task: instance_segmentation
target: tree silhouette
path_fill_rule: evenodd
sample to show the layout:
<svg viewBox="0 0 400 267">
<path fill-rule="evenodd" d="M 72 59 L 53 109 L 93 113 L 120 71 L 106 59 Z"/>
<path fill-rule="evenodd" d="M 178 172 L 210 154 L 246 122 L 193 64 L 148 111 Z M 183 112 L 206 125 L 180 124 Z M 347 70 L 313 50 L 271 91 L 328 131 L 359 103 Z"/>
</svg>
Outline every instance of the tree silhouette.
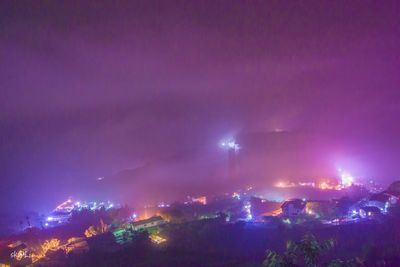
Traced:
<svg viewBox="0 0 400 267">
<path fill-rule="evenodd" d="M 288 241 L 287 244 L 285 253 L 281 255 L 273 251 L 267 250 L 266 254 L 266 258 L 264 262 L 263 261 L 263 266 L 268 267 L 300 266 L 313 267 L 317 267 L 319 263 L 321 255 L 333 248 L 335 243 L 333 239 L 330 239 L 323 242 L 322 243 L 317 240 L 314 235 L 310 234 L 306 234 L 299 242 Z"/>
</svg>

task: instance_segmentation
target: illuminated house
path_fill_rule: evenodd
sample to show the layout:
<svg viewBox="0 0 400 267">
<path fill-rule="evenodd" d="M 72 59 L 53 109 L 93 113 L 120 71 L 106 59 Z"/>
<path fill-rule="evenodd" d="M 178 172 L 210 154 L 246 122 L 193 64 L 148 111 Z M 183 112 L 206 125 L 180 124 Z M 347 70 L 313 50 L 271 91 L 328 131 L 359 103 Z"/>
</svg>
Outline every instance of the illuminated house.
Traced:
<svg viewBox="0 0 400 267">
<path fill-rule="evenodd" d="M 306 202 L 300 199 L 293 199 L 295 200 L 290 200 L 283 203 L 281 207 L 282 212 L 282 216 L 286 217 L 290 217 L 299 215 L 303 213 L 306 205 Z"/>
<path fill-rule="evenodd" d="M 128 243 L 132 241 L 133 233 L 131 229 L 120 228 L 113 231 L 113 234 L 117 243 L 122 245 Z"/>
<path fill-rule="evenodd" d="M 364 207 L 374 207 L 378 208 L 381 212 L 386 213 L 388 210 L 388 208 L 398 205 L 399 205 L 400 201 L 400 181 L 397 181 L 393 183 L 388 187 L 388 190 L 380 193 L 371 195 L 371 196 L 366 203 L 362 203 Z"/>
<path fill-rule="evenodd" d="M 370 219 L 375 218 L 379 218 L 379 217 L 381 214 L 381 210 L 379 208 L 375 207 L 364 207 L 360 209 L 359 212 L 360 217 L 366 219 L 366 218 Z"/>
<path fill-rule="evenodd" d="M 373 194 L 369 199 L 364 205 L 364 206 L 369 207 L 374 207 L 378 208 L 382 212 L 387 212 L 387 209 L 397 204 L 399 200 L 399 198 L 398 197 L 393 195 L 386 192 L 384 192 L 377 194 Z"/>
<path fill-rule="evenodd" d="M 368 200 L 361 205 L 362 207 L 359 211 L 359 215 L 362 217 L 368 217 L 368 212 L 364 212 L 362 215 L 362 209 L 372 208 L 372 209 L 368 211 L 375 215 L 375 212 L 377 208 L 381 213 L 385 213 L 388 212 L 388 209 L 394 206 L 395 206 L 399 205 L 400 201 L 400 181 L 396 181 L 390 185 L 387 191 L 383 191 L 383 192 L 371 195 Z"/>
<path fill-rule="evenodd" d="M 281 210 L 280 211 L 281 203 L 279 202 L 269 201 L 267 200 L 255 197 L 251 197 L 250 200 L 251 207 L 251 211 L 252 217 L 253 215 L 255 219 L 259 219 L 265 216 L 272 216 L 280 214 Z"/>
<path fill-rule="evenodd" d="M 165 223 L 165 220 L 160 216 L 155 216 L 148 219 L 139 221 L 138 221 L 131 223 L 132 230 L 137 231 L 144 230 L 152 227 L 156 227 L 161 225 Z"/>
<path fill-rule="evenodd" d="M 326 201 L 314 200 L 312 201 L 307 201 L 306 205 L 305 206 L 305 213 L 311 216 L 313 216 L 317 218 L 327 218 L 332 217 L 335 215 L 335 211 L 337 203 L 333 201 Z"/>
</svg>

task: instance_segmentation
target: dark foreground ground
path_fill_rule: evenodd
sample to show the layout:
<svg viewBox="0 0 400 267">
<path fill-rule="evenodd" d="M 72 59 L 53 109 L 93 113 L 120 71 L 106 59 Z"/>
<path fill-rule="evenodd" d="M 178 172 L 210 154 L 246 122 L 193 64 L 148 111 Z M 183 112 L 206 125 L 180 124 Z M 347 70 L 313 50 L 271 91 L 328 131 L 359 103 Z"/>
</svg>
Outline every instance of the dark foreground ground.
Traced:
<svg viewBox="0 0 400 267">
<path fill-rule="evenodd" d="M 170 225 L 164 230 L 164 234 L 168 236 L 168 241 L 162 245 L 151 244 L 145 236 L 139 236 L 130 244 L 120 250 L 112 252 L 107 250 L 107 245 L 100 242 L 91 248 L 90 252 L 80 255 L 74 255 L 52 262 L 56 265 L 75 266 L 213 266 L 262 266 L 266 249 L 269 249 L 284 253 L 287 240 L 300 240 L 305 233 L 313 233 L 319 241 L 331 238 L 336 239 L 336 246 L 320 259 L 320 266 L 326 266 L 325 263 L 333 259 L 351 259 L 357 257 L 363 261 L 365 266 L 400 266 L 400 219 L 391 218 L 381 223 L 370 222 L 336 226 L 292 226 L 282 225 L 272 228 L 268 226 L 247 223 L 225 224 L 213 221 L 201 221 L 177 225 Z"/>
</svg>

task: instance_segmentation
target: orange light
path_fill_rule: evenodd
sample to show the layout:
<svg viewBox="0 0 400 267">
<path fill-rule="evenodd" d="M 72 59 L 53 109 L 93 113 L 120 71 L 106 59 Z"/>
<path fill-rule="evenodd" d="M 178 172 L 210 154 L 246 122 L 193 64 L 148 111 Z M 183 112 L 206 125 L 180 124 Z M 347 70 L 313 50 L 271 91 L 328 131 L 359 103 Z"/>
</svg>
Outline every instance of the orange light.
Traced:
<svg viewBox="0 0 400 267">
<path fill-rule="evenodd" d="M 206 205 L 207 203 L 207 198 L 204 196 L 203 196 L 196 198 L 192 198 L 192 202 L 197 203 L 201 203 L 199 204 Z"/>
</svg>

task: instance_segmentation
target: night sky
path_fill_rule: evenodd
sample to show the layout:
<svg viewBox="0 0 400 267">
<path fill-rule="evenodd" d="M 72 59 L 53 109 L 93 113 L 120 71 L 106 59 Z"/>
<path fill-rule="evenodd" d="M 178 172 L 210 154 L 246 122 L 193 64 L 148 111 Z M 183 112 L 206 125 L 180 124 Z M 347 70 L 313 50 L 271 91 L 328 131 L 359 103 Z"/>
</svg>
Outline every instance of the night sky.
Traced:
<svg viewBox="0 0 400 267">
<path fill-rule="evenodd" d="M 267 186 L 282 178 L 304 180 L 325 176 L 336 176 L 339 166 L 357 177 L 373 178 L 385 184 L 400 177 L 400 1 L 0 1 L 0 210 L 13 208 L 39 210 L 49 209 L 69 196 L 81 199 L 108 199 L 133 205 L 155 201 L 180 199 L 186 195 L 219 192 L 250 184 Z M 237 178 L 227 179 L 227 153 L 217 145 L 224 139 L 234 138 L 241 146 L 237 156 Z"/>
</svg>

